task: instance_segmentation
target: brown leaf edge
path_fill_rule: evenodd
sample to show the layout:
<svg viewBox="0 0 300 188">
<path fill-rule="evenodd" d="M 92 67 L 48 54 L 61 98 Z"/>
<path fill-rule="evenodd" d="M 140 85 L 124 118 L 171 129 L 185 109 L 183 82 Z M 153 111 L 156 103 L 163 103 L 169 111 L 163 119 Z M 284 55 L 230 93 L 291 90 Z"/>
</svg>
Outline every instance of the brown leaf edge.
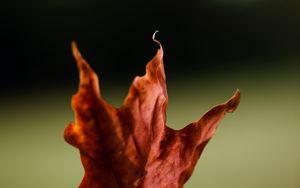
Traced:
<svg viewBox="0 0 300 188">
<path fill-rule="evenodd" d="M 72 106 L 75 113 L 75 124 L 71 123 L 65 128 L 64 137 L 67 142 L 79 149 L 81 158 L 85 171 L 84 177 L 79 187 L 82 188 L 124 188 L 139 187 L 143 188 L 170 187 L 178 188 L 182 187 L 192 174 L 194 167 L 202 152 L 205 146 L 214 134 L 218 124 L 224 116 L 226 112 L 233 112 L 237 107 L 240 101 L 240 92 L 238 89 L 230 100 L 213 108 L 204 114 L 202 118 L 198 121 L 190 124 L 181 130 L 174 130 L 166 126 L 166 118 L 165 116 L 168 99 L 165 81 L 165 76 L 163 64 L 163 50 L 161 45 L 158 41 L 154 39 L 160 46 L 160 48 L 155 56 L 146 66 L 146 74 L 141 77 L 136 77 L 123 104 L 119 109 L 115 108 L 106 102 L 101 96 L 97 76 L 86 61 L 82 56 L 74 41 L 72 45 L 73 54 L 76 60 L 80 75 L 79 91 L 72 97 Z"/>
</svg>

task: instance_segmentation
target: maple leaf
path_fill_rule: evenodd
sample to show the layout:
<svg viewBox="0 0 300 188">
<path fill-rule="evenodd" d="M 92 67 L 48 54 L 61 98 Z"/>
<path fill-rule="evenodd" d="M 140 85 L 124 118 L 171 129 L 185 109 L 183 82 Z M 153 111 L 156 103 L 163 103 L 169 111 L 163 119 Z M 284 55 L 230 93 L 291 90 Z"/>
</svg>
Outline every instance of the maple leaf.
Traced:
<svg viewBox="0 0 300 188">
<path fill-rule="evenodd" d="M 71 123 L 65 128 L 64 137 L 67 142 L 79 149 L 82 163 L 85 171 L 84 177 L 78 188 L 181 188 L 191 175 L 198 159 L 205 146 L 214 134 L 218 124 L 224 116 L 226 112 L 232 112 L 237 108 L 240 98 L 240 93 L 238 89 L 229 101 L 223 104 L 216 106 L 205 113 L 199 121 L 190 124 L 180 130 L 174 130 L 166 126 L 166 109 L 168 101 L 163 61 L 163 50 L 161 44 L 154 39 L 160 46 L 155 56 L 146 66 L 146 74 L 141 77 L 137 76 L 134 80 L 129 90 L 128 94 L 120 108 L 115 108 L 104 100 L 101 96 L 97 76 L 90 66 L 81 55 L 75 43 L 72 43 L 73 54 L 76 60 L 80 75 L 79 91 L 72 97 L 72 106 L 75 113 L 75 124 Z"/>
</svg>

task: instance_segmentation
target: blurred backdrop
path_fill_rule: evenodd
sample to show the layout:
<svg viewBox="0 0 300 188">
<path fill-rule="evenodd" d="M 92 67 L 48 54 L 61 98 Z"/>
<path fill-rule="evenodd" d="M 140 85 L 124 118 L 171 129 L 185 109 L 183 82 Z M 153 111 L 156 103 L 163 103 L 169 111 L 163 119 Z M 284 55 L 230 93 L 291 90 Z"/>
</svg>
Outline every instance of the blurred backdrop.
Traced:
<svg viewBox="0 0 300 188">
<path fill-rule="evenodd" d="M 242 93 L 241 104 L 235 113 L 226 115 L 215 136 L 204 151 L 192 177 L 184 187 L 191 188 L 205 187 L 210 188 L 254 188 L 300 188 L 300 44 L 300 2 L 291 0 L 225 0 L 149 1 L 69 0 L 15 1 L 0 1 L 0 71 L 0 187 L 10 188 L 25 187 L 53 187 L 72 188 L 78 185 L 83 175 L 83 171 L 77 150 L 64 142 L 63 131 L 66 124 L 74 119 L 70 104 L 71 95 L 77 91 L 78 73 L 70 49 L 70 41 L 76 40 L 84 56 L 99 75 L 102 94 L 113 105 L 120 106 L 135 75 L 144 75 L 145 64 L 155 55 L 158 46 L 152 42 L 151 37 L 155 30 L 159 30 L 157 37 L 163 45 L 169 97 L 168 116 L 168 126 L 178 129 L 200 118 L 202 114 L 214 105 L 224 102 L 239 88 Z"/>
</svg>

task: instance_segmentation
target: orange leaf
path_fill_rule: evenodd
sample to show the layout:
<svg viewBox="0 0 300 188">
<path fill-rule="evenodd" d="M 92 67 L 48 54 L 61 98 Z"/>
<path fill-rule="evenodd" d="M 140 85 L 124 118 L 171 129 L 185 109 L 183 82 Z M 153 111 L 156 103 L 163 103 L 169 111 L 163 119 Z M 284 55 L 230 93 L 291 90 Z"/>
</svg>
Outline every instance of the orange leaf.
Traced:
<svg viewBox="0 0 300 188">
<path fill-rule="evenodd" d="M 128 95 L 125 99 L 122 106 L 118 109 L 107 103 L 101 96 L 98 84 L 98 77 L 86 61 L 81 55 L 74 41 L 72 45 L 73 54 L 76 60 L 80 75 L 80 80 L 79 91 L 72 97 L 72 106 L 75 113 L 75 124 L 70 123 L 65 129 L 64 137 L 67 142 L 79 149 L 82 163 L 85 170 L 85 174 L 79 188 L 181 188 L 191 175 L 195 165 L 202 151 L 207 143 L 213 135 L 219 123 L 224 116 L 226 112 L 232 112 L 236 109 L 240 99 L 239 89 L 228 102 L 217 106 L 208 111 L 199 121 L 192 123 L 180 130 L 174 130 L 166 126 L 166 107 L 168 102 L 163 61 L 163 50 L 161 46 L 154 58 L 147 64 L 145 76 L 135 78 L 130 88 Z"/>
</svg>

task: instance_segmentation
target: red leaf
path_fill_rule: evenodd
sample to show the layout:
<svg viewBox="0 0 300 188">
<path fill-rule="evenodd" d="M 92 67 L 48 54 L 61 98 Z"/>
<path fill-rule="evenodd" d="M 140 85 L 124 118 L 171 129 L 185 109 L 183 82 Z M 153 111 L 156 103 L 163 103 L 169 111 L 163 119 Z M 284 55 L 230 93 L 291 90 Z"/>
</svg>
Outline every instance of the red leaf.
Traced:
<svg viewBox="0 0 300 188">
<path fill-rule="evenodd" d="M 236 108 L 240 99 L 239 89 L 228 102 L 217 106 L 208 111 L 199 121 L 192 123 L 180 130 L 174 130 L 166 126 L 166 107 L 168 102 L 163 61 L 163 50 L 161 46 L 156 55 L 146 66 L 146 73 L 144 76 L 135 78 L 122 106 L 117 109 L 105 101 L 101 96 L 98 84 L 98 78 L 87 62 L 82 57 L 74 42 L 72 44 L 73 53 L 80 73 L 80 80 L 79 91 L 72 97 L 72 106 L 75 113 L 75 124 L 70 123 L 66 128 L 64 133 L 64 137 L 67 142 L 79 149 L 82 163 L 85 170 L 85 174 L 79 188 L 181 188 L 191 175 L 198 159 L 205 146 L 214 134 L 218 124 L 224 116 L 226 112 L 233 112 Z"/>
</svg>

